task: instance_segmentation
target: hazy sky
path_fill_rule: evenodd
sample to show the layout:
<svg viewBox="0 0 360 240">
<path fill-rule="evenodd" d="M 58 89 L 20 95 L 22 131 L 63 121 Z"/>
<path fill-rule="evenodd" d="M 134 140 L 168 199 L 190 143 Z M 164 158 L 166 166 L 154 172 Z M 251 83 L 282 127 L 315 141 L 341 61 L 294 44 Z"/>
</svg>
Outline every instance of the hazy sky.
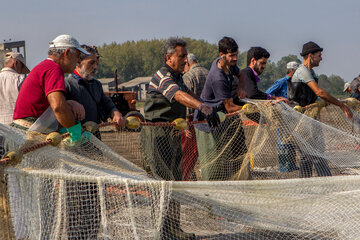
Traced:
<svg viewBox="0 0 360 240">
<path fill-rule="evenodd" d="M 346 81 L 350 81 L 360 73 L 359 65 L 360 45 L 360 0 L 352 0 L 335 1 L 327 0 L 305 0 L 301 1 L 281 0 L 216 0 L 185 0 L 181 1 L 163 0 L 101 0 L 64 0 L 60 1 L 46 0 L 22 0 L 14 1 L 2 0 L 0 41 L 11 39 L 16 41 L 25 39 L 28 66 L 32 68 L 47 56 L 48 43 L 58 35 L 65 33 L 71 34 L 78 39 L 80 43 L 99 45 L 106 43 L 116 42 L 121 43 L 128 40 L 135 40 L 161 38 L 166 38 L 172 36 L 183 36 L 199 39 L 204 39 L 211 43 L 217 43 L 224 35 L 232 37 L 237 41 L 241 51 L 245 51 L 252 46 L 261 46 L 266 48 L 271 54 L 270 60 L 275 61 L 289 54 L 295 54 L 301 59 L 299 54 L 304 43 L 311 40 L 317 43 L 324 48 L 323 60 L 315 71 L 319 74 L 323 73 L 328 75 L 333 74 L 339 75 Z"/>
</svg>

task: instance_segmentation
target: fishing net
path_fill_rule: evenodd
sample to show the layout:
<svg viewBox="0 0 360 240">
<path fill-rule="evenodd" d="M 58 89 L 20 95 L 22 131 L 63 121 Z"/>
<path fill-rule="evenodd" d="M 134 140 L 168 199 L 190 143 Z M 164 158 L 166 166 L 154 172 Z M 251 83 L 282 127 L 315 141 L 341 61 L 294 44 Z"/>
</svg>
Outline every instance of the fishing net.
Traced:
<svg viewBox="0 0 360 240">
<path fill-rule="evenodd" d="M 360 140 L 359 126 L 360 118 L 355 105 L 347 102 L 354 110 L 354 117 L 348 120 L 338 107 L 318 102 L 301 113 L 286 104 L 266 101 L 249 102 L 239 113 L 230 115 L 215 129 L 210 129 L 204 122 L 189 122 L 184 130 L 175 123 L 142 123 L 139 129 L 120 129 L 104 124 L 100 129 L 102 142 L 93 136 L 84 138 L 75 145 L 69 143 L 65 137 L 58 145 L 44 135 L 0 125 L 1 154 L 16 151 L 0 168 L 0 239 L 357 239 L 360 235 L 360 211 L 358 204 L 360 197 L 360 160 L 359 156 Z"/>
</svg>

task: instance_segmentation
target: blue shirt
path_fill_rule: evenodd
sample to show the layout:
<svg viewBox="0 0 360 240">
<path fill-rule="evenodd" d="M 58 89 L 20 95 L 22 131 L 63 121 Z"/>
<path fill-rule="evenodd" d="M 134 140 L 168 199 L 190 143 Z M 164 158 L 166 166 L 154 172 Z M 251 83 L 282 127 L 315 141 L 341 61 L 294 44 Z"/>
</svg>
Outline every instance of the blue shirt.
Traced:
<svg viewBox="0 0 360 240">
<path fill-rule="evenodd" d="M 218 68 L 217 63 L 219 61 L 219 57 L 213 61 L 209 72 L 203 89 L 201 94 L 201 98 L 204 102 L 212 104 L 220 104 L 224 100 L 232 98 L 232 87 L 234 79 L 233 75 L 239 75 L 240 69 L 236 65 L 230 67 L 230 74 L 228 75 L 221 69 Z"/>
<path fill-rule="evenodd" d="M 287 95 L 287 82 L 290 78 L 287 74 L 285 77 L 277 80 L 265 93 L 268 94 L 273 95 L 277 97 L 283 97 L 288 98 Z"/>
</svg>

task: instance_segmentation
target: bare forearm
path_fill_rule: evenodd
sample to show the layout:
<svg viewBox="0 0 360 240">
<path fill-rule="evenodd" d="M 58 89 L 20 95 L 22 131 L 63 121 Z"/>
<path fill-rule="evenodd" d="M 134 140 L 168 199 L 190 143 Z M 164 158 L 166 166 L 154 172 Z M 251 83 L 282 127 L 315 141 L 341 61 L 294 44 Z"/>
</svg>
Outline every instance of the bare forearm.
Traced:
<svg viewBox="0 0 360 240">
<path fill-rule="evenodd" d="M 50 93 L 47 97 L 51 107 L 58 121 L 63 127 L 68 128 L 76 124 L 75 117 L 71 109 L 64 96 L 61 92 L 52 92 L 54 93 Z"/>
<path fill-rule="evenodd" d="M 223 103 L 225 107 L 227 112 L 230 113 L 232 113 L 238 111 L 242 109 L 242 106 L 234 104 L 232 99 L 225 99 L 227 100 L 223 100 Z"/>
<path fill-rule="evenodd" d="M 189 94 L 185 92 L 181 91 L 177 91 L 175 95 L 174 96 L 175 100 L 179 102 L 187 107 L 195 109 L 198 109 L 199 105 L 200 107 L 201 102 Z"/>
<path fill-rule="evenodd" d="M 317 96 L 320 97 L 328 102 L 338 106 L 341 107 L 344 105 L 343 103 L 332 96 L 325 91 L 323 90 L 318 92 Z"/>
</svg>

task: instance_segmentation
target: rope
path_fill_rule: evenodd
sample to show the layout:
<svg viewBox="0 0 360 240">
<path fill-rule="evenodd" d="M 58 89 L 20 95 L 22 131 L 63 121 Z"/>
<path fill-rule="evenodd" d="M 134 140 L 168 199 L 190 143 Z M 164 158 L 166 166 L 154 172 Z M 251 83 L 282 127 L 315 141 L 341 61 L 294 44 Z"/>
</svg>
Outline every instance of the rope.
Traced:
<svg viewBox="0 0 360 240">
<path fill-rule="evenodd" d="M 38 143 L 32 146 L 30 146 L 21 150 L 22 153 L 25 154 L 43 147 L 48 145 L 52 143 L 52 139 L 50 139 L 43 142 Z M 163 127 L 170 126 L 175 126 L 175 123 L 171 122 L 155 122 L 157 123 L 151 122 L 140 122 L 140 125 L 145 126 L 159 126 Z M 108 122 L 99 124 L 98 125 L 99 128 L 112 125 L 114 126 L 118 126 L 118 124 L 114 122 Z M 202 121 L 187 121 L 188 125 L 200 124 L 201 123 L 206 123 L 206 119 Z M 5 164 L 11 159 L 8 157 L 4 157 L 6 158 L 0 159 L 0 164 Z M 236 112 L 227 114 L 225 115 L 227 118 L 238 114 L 244 110 L 241 110 Z M 61 135 L 63 139 L 69 136 L 69 132 Z"/>
</svg>

